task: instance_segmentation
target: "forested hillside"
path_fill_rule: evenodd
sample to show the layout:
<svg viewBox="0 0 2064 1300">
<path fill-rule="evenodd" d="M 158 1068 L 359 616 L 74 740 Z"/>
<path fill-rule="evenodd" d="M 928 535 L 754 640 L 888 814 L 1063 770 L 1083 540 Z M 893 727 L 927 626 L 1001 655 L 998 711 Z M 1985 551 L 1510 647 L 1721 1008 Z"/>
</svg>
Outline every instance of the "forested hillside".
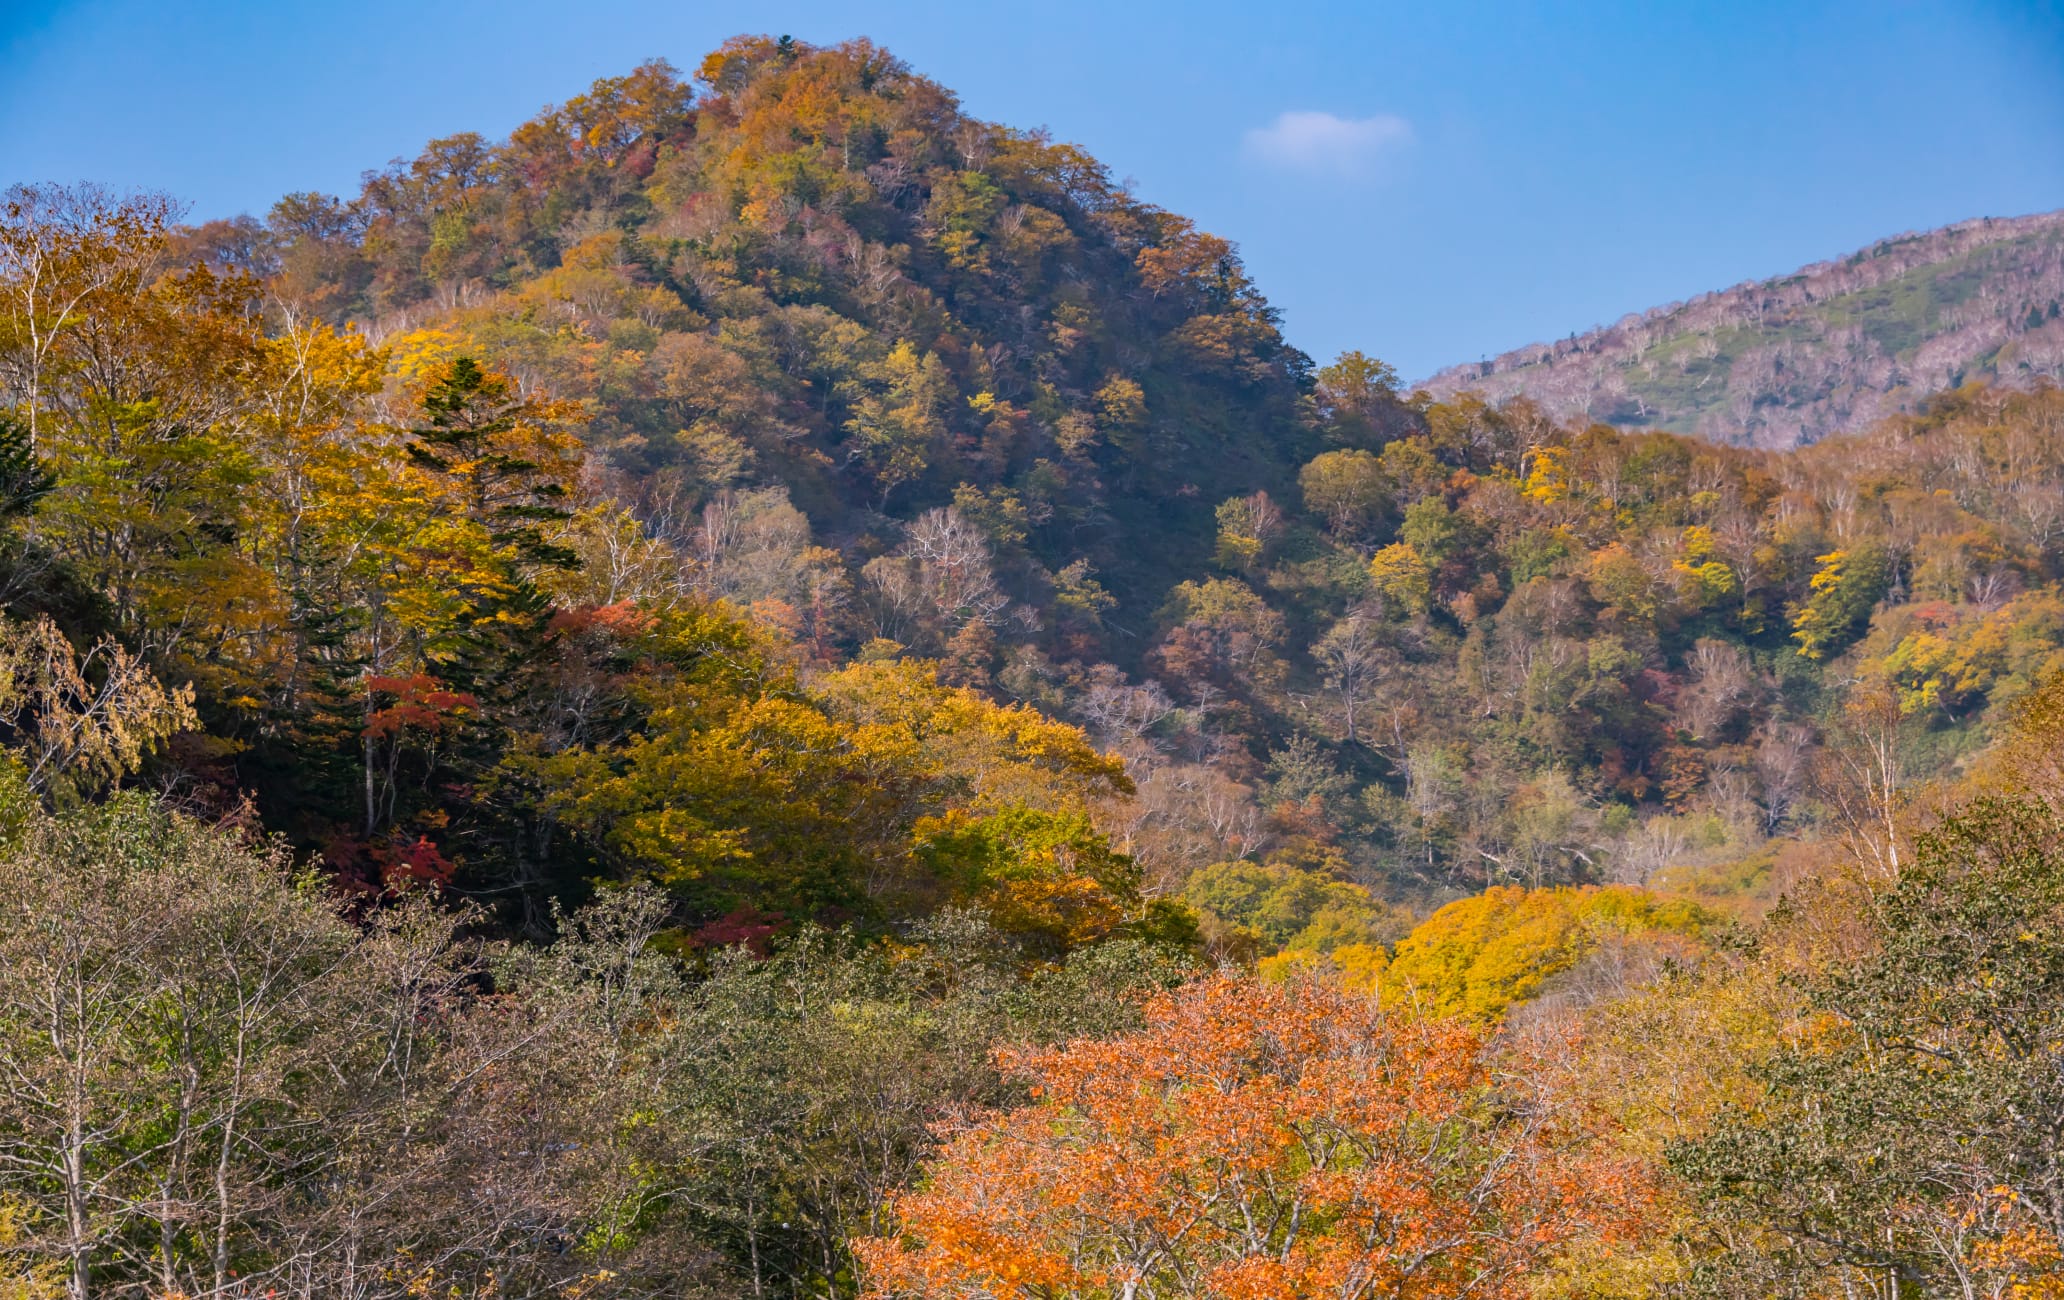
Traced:
<svg viewBox="0 0 2064 1300">
<path fill-rule="evenodd" d="M 1786 449 L 1836 433 L 1861 431 L 1887 415 L 1918 410 L 1932 396 L 1967 383 L 2064 380 L 2064 212 L 2007 219 L 1975 219 L 1929 232 L 1891 237 L 1851 255 L 1628 316 L 1613 325 L 1443 370 L 1423 384 L 1438 399 L 1473 390 L 1493 401 L 1526 396 L 1557 418 L 1695 433 L 1718 442 Z"/>
<path fill-rule="evenodd" d="M 1230 244 L 1130 195 L 1079 149 L 964 116 L 949 93 L 874 46 L 737 38 L 684 75 L 652 62 L 492 140 L 454 135 L 368 176 L 357 196 L 289 195 L 264 217 L 185 226 L 167 197 L 32 184 L 7 192 L 0 250 L 0 1296 L 1536 1296 L 1937 1294 L 2045 1295 L 2061 1285 L 2057 1080 L 2064 635 L 2064 389 L 1963 382 L 1862 432 L 1783 451 L 1556 418 L 1531 401 L 1403 393 L 1388 366 L 1356 352 L 1317 367 L 1288 344 Z"/>
<path fill-rule="evenodd" d="M 894 548 L 887 524 L 952 502 L 1017 537 L 1009 596 L 1044 594 L 1076 559 L 1150 597 L 1162 573 L 1207 559 L 1211 506 L 1234 491 L 1284 487 L 1317 444 L 1302 405 L 1309 374 L 1227 242 L 1129 196 L 1078 148 L 964 118 L 949 94 L 865 43 L 807 54 L 746 40 L 705 61 L 703 98 L 665 65 L 650 65 L 538 117 L 499 143 L 458 134 L 374 174 L 352 201 L 290 195 L 265 221 L 215 224 L 190 233 L 182 252 L 261 277 L 316 318 L 361 323 L 371 338 L 428 365 L 464 343 L 528 385 L 588 404 L 584 441 L 610 474 L 604 486 L 651 517 L 691 515 L 715 492 L 779 484 L 821 537 L 844 551 Z"/>
</svg>

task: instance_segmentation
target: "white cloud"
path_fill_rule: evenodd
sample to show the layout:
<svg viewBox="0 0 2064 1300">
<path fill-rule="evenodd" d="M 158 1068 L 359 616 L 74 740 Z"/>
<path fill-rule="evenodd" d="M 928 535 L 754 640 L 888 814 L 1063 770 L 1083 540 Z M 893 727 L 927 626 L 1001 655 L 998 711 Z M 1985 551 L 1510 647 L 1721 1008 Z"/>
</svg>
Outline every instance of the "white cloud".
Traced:
<svg viewBox="0 0 2064 1300">
<path fill-rule="evenodd" d="M 1248 159 L 1287 170 L 1347 177 L 1365 177 L 1376 173 L 1382 163 L 1413 142 L 1413 130 L 1404 118 L 1385 114 L 1362 118 L 1345 118 L 1323 111 L 1287 111 L 1265 127 L 1250 130 L 1244 135 L 1243 152 Z"/>
</svg>

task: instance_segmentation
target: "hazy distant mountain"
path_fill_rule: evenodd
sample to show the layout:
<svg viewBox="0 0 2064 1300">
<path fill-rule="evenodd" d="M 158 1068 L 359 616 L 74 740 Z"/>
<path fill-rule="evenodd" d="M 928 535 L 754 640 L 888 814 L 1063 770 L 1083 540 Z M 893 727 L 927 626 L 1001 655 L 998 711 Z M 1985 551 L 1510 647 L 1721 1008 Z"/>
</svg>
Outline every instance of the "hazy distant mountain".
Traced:
<svg viewBox="0 0 2064 1300">
<path fill-rule="evenodd" d="M 1420 385 L 1443 399 L 1468 388 L 1496 401 L 1523 394 L 1558 416 L 1695 433 L 1728 442 L 1783 448 L 1860 427 L 1942 390 L 1977 378 L 2021 383 L 2036 377 L 2064 378 L 2064 211 L 2018 218 L 1970 220 L 1930 232 L 1897 236 L 1846 257 L 1627 316 L 1609 327 L 1441 371 Z"/>
</svg>

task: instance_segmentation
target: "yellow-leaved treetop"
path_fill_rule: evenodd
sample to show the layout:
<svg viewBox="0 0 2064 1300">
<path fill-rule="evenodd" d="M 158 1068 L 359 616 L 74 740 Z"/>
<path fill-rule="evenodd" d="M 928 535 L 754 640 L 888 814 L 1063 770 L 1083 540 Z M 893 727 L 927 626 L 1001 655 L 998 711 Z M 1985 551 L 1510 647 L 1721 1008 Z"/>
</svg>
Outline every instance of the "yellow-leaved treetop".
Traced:
<svg viewBox="0 0 2064 1300">
<path fill-rule="evenodd" d="M 1608 934 L 1696 934 L 1713 919 L 1694 904 L 1665 899 L 1643 890 L 1621 886 L 1528 889 L 1502 885 L 1442 907 L 1397 944 L 1390 962 L 1379 978 L 1388 998 L 1413 1004 L 1427 1014 L 1495 1021 L 1511 1006 L 1536 994 L 1551 977 L 1574 966 Z"/>
</svg>

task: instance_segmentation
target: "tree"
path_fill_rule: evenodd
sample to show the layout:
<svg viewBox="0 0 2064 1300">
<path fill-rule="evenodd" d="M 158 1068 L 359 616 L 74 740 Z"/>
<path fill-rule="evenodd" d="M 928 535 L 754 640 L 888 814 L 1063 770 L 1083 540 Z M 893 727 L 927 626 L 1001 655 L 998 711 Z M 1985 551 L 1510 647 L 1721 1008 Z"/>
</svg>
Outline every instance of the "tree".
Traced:
<svg viewBox="0 0 2064 1300">
<path fill-rule="evenodd" d="M 1234 861 L 1209 866 L 1191 875 L 1185 889 L 1185 899 L 1203 920 L 1205 937 L 1220 948 L 1269 954 L 1281 949 L 1326 952 L 1345 944 L 1383 945 L 1410 928 L 1410 913 L 1378 904 L 1363 887 L 1290 865 Z"/>
<path fill-rule="evenodd" d="M 1811 576 L 1809 597 L 1796 608 L 1792 621 L 1793 635 L 1805 657 L 1820 660 L 1841 649 L 1862 626 L 1891 583 L 1891 563 L 1881 548 L 1868 545 L 1846 550 L 1836 550 L 1815 558 L 1820 569 Z"/>
<path fill-rule="evenodd" d="M 1383 680 L 1387 670 L 1395 665 L 1396 657 L 1378 638 L 1379 622 L 1356 610 L 1342 618 L 1312 648 L 1312 656 L 1325 673 L 1324 684 L 1339 702 L 1344 739 L 1351 745 L 1359 740 L 1357 709 Z"/>
<path fill-rule="evenodd" d="M 1220 504 L 1216 512 L 1218 527 L 1217 559 L 1222 566 L 1237 570 L 1248 570 L 1259 564 L 1282 532 L 1284 521 L 1282 512 L 1265 492 L 1257 492 L 1247 496 L 1230 499 Z"/>
<path fill-rule="evenodd" d="M 1908 829 L 1902 817 L 1913 795 L 1904 742 L 1911 725 L 1901 711 L 1895 689 L 1883 682 L 1859 683 L 1843 703 L 1815 767 L 1815 792 L 1825 801 L 1856 860 L 1871 863 L 1883 880 L 1899 876 Z"/>
<path fill-rule="evenodd" d="M 1167 672 L 1190 683 L 1216 682 L 1250 689 L 1275 682 L 1286 667 L 1273 651 L 1284 635 L 1284 619 L 1245 584 L 1231 578 L 1184 582 L 1174 589 L 1161 614 L 1172 626 L 1155 654 Z"/>
<path fill-rule="evenodd" d="M 992 625 L 999 622 L 1009 602 L 1000 590 L 992 574 L 990 549 L 984 535 L 954 507 L 929 510 L 909 527 L 903 555 L 917 565 L 918 583 L 935 617 L 947 628 L 956 629 L 973 620 Z"/>
<path fill-rule="evenodd" d="M 487 540 L 495 547 L 508 549 L 525 564 L 563 566 L 574 562 L 568 551 L 548 541 L 543 526 L 571 518 L 572 483 L 579 466 L 579 443 L 560 426 L 580 415 L 577 403 L 520 399 L 511 378 L 488 370 L 463 355 L 431 374 L 419 400 L 428 424 L 410 431 L 409 460 L 446 482 L 465 519 L 487 530 Z"/>
<path fill-rule="evenodd" d="M 6 200 L 0 294 L 11 319 L 0 322 L 0 378 L 29 428 L 27 451 L 56 482 L 37 502 L 32 530 L 105 599 L 133 644 L 149 633 L 167 651 L 195 632 L 195 611 L 225 598 L 236 571 L 232 542 L 242 522 L 252 463 L 238 436 L 253 406 L 247 383 L 261 343 L 253 280 L 241 274 L 166 265 L 169 205 L 155 198 L 120 199 L 90 189 L 17 191 Z"/>
<path fill-rule="evenodd" d="M 1371 584 L 1377 592 L 1407 613 L 1425 612 L 1430 601 L 1433 567 L 1412 544 L 1400 542 L 1386 546 L 1376 552 L 1369 566 Z"/>
<path fill-rule="evenodd" d="M 15 1300 L 133 1294 L 419 1297 L 425 1294 L 816 1294 L 851 1277 L 846 1237 L 881 1228 L 886 1201 L 935 1146 L 931 1124 L 968 1106 L 1023 1099 L 987 1056 L 993 1040 L 1048 1042 L 1132 1027 L 1143 994 L 1175 983 L 1188 968 L 1181 952 L 1123 939 L 1026 970 L 1011 939 L 963 911 L 911 929 L 895 947 L 803 929 L 775 952 L 705 951 L 690 975 L 665 896 L 646 886 L 612 890 L 587 909 L 557 915 L 554 942 L 504 946 L 461 938 L 480 918 L 420 895 L 355 916 L 281 851 L 174 815 L 140 795 L 49 816 L 13 771 L 0 787 L 0 1264 L 0 1295 Z M 714 926 L 692 940 L 718 948 L 728 939 Z M 729 938 L 766 939 L 741 923 Z"/>
<path fill-rule="evenodd" d="M 671 964 L 646 947 L 665 915 L 650 893 L 626 892 L 566 923 L 566 936 L 550 949 L 511 955 L 491 974 L 478 945 L 458 939 L 469 918 L 418 897 L 355 922 L 281 851 L 172 815 L 139 794 L 51 817 L 32 808 L 17 777 L 7 785 L 0 869 L 0 1197 L 33 1277 L 61 1264 L 70 1300 L 118 1294 L 402 1297 L 440 1289 L 675 1288 L 708 1263 L 698 1251 L 671 1254 L 641 1231 L 661 1213 L 648 1174 L 679 1162 L 670 1134 L 649 1120 L 688 1040 L 653 1031 L 654 1011 L 680 989 Z"/>
<path fill-rule="evenodd" d="M 321 1013 L 311 997 L 349 943 L 349 929 L 317 902 L 288 890 L 275 855 L 243 853 L 225 839 L 164 816 L 134 795 L 58 821 L 13 809 L 0 868 L 0 1047 L 10 1064 L 0 1095 L 0 1190 L 21 1198 L 50 1255 L 63 1260 L 72 1300 L 145 1279 L 163 1293 L 221 1291 L 266 1192 L 253 1183 L 252 1155 L 286 1155 L 274 1145 L 285 1056 Z"/>
<path fill-rule="evenodd" d="M 1878 1294 L 2043 1295 L 2064 1283 L 2064 1072 L 2059 1072 L 2064 1028 L 2064 828 L 2049 809 L 2031 801 L 1981 801 L 1920 836 L 1903 874 L 1868 902 L 1868 947 L 1802 974 L 1808 1017 L 1754 1073 L 1764 1090 L 1753 1104 L 1730 1108 L 1711 1132 L 1677 1143 L 1669 1162 L 1701 1199 L 1722 1250 L 1706 1265 L 1716 1286 L 1770 1287 L 1764 1294 L 1817 1294 L 1821 1282 L 1871 1288 Z"/>
<path fill-rule="evenodd" d="M 1301 1296 L 1406 1297 L 1526 1295 L 1526 1270 L 1575 1240 L 1617 1231 L 1646 1195 L 1633 1169 L 1585 1149 L 1581 1132 L 1519 1096 L 1501 1099 L 1478 1035 L 1453 1023 L 1406 1018 L 1321 980 L 1275 985 L 1219 974 L 1152 1000 L 1143 1030 L 1107 1041 L 1003 1053 L 1004 1065 L 1034 1085 L 1036 1101 L 966 1126 L 931 1164 L 925 1187 L 892 1200 L 899 1233 L 858 1240 L 864 1296 L 987 1297 Z"/>
<path fill-rule="evenodd" d="M 1317 373 L 1314 397 L 1321 417 L 1332 440 L 1350 447 L 1370 447 L 1388 440 L 1405 421 L 1403 405 L 1398 398 L 1399 377 L 1394 367 L 1356 351 L 1347 351 Z"/>
<path fill-rule="evenodd" d="M 883 506 L 897 489 L 917 480 L 932 466 L 946 435 L 945 414 L 954 392 L 951 378 L 938 357 L 931 353 L 920 354 L 905 340 L 897 344 L 880 366 L 878 388 L 862 398 L 848 424 L 850 459 L 868 472 Z"/>
<path fill-rule="evenodd" d="M 1429 1014 L 1495 1021 L 1513 1006 L 1534 996 L 1552 976 L 1571 968 L 1610 936 L 1653 932 L 1696 933 L 1714 919 L 1694 904 L 1663 900 L 1638 889 L 1623 886 L 1533 889 L 1497 885 L 1481 894 L 1446 904 L 1399 941 L 1383 980 L 1390 997 L 1420 1006 Z"/>
<path fill-rule="evenodd" d="M 1132 1028 L 1145 996 L 1177 982 L 1186 971 L 1177 954 L 1127 940 L 1086 949 L 1025 979 L 1014 969 L 1010 942 L 973 913 L 953 910 L 910 930 L 911 946 L 895 950 L 807 930 L 764 959 L 737 947 L 712 955 L 706 977 L 672 1008 L 679 1015 L 678 1042 L 693 1046 L 694 1064 L 669 1080 L 669 1127 L 683 1134 L 694 1158 L 678 1171 L 688 1227 L 727 1258 L 739 1294 L 815 1296 L 850 1286 L 853 1266 L 847 1238 L 887 1230 L 892 1196 L 910 1184 L 939 1143 L 933 1125 L 973 1107 L 1021 1101 L 1023 1084 L 998 1072 L 988 1050 L 998 1040 L 1047 1042 Z"/>
<path fill-rule="evenodd" d="M 0 1204 L 0 1300 L 60 1300 L 66 1293 L 63 1270 L 48 1261 L 38 1261 L 24 1247 L 19 1210 L 14 1204 Z"/>
<path fill-rule="evenodd" d="M 1331 532 L 1344 539 L 1357 540 L 1368 534 L 1390 505 L 1390 485 L 1382 461 L 1367 450 L 1350 449 L 1326 452 L 1307 464 L 1298 476 L 1306 507 L 1324 517 Z"/>
<path fill-rule="evenodd" d="M 139 659 L 109 637 L 81 657 L 48 616 L 25 624 L 0 619 L 0 732 L 24 766 L 25 781 L 39 794 L 61 802 L 97 794 L 133 772 L 174 733 L 197 727 L 192 686 L 166 689 Z"/>
<path fill-rule="evenodd" d="M 64 367 L 73 334 L 96 312 L 100 298 L 134 292 L 161 250 L 174 208 L 168 199 L 152 195 L 117 197 L 94 187 L 16 186 L 0 196 L 0 325 L 0 370 L 23 394 L 31 454 L 39 451 L 52 371 Z"/>
</svg>

